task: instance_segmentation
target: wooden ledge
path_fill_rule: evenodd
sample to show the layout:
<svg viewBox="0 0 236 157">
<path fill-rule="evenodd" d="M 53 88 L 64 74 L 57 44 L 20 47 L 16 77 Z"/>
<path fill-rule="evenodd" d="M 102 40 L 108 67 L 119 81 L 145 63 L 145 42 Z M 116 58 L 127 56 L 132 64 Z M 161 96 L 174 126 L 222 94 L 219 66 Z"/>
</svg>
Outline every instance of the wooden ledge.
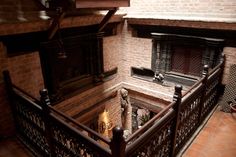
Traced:
<svg viewBox="0 0 236 157">
<path fill-rule="evenodd" d="M 211 21 L 200 21 L 179 19 L 166 19 L 150 18 L 146 18 L 130 17 L 126 17 L 128 24 L 143 25 L 149 25 L 162 26 L 181 27 L 190 28 L 205 29 L 224 30 L 231 30 L 236 31 L 236 20 L 235 22 Z"/>
<path fill-rule="evenodd" d="M 52 20 L 49 19 L 47 20 L 28 21 L 22 22 L 18 21 L 14 22 L 4 23 L 0 23 L 0 36 L 10 35 L 26 33 L 35 32 L 45 31 L 48 30 L 52 21 Z M 61 26 L 62 30 L 64 28 L 76 27 L 94 25 L 99 24 L 105 15 L 99 14 L 95 14 L 93 15 L 89 15 L 70 17 L 65 17 L 61 22 Z M 119 15 L 114 15 L 108 23 L 121 22 L 125 19 L 123 19 L 124 14 L 117 14 Z"/>
</svg>

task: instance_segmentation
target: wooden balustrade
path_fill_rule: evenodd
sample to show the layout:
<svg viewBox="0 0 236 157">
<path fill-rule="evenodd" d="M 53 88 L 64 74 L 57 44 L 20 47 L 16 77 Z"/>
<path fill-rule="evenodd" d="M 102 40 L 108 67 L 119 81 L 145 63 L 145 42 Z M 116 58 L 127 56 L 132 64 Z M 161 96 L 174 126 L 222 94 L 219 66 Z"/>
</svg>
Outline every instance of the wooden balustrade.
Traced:
<svg viewBox="0 0 236 157">
<path fill-rule="evenodd" d="M 109 148 L 111 141 L 103 137 L 97 133 L 83 125 L 78 123 L 71 118 L 60 112 L 56 110 L 51 106 L 47 90 L 40 91 L 41 98 L 38 100 L 34 98 L 30 95 L 25 92 L 21 89 L 12 84 L 9 72 L 5 71 L 4 76 L 8 93 L 11 101 L 11 105 L 14 117 L 17 134 L 21 141 L 33 152 L 35 156 L 50 156 L 54 157 L 58 156 L 78 156 L 85 157 L 89 156 L 98 157 L 111 157 L 111 151 Z M 107 147 L 103 147 L 100 143 L 109 145 Z M 94 139 L 87 135 L 90 135 L 96 139 Z"/>
<path fill-rule="evenodd" d="M 175 92 L 173 98 L 173 102 L 155 116 L 127 139 L 123 138 L 123 129 L 119 127 L 113 128 L 113 136 L 111 140 L 103 137 L 99 134 L 85 126 L 77 122 L 72 118 L 57 110 L 50 105 L 50 101 L 46 90 L 40 91 L 41 99 L 37 100 L 19 88 L 13 85 L 10 78 L 9 72 L 5 71 L 4 76 L 7 91 L 8 91 L 15 122 L 18 137 L 33 151 L 36 156 L 78 156 L 85 157 L 89 156 L 98 157 L 130 157 L 143 156 L 147 157 L 160 156 L 167 156 L 174 157 L 181 149 L 191 137 L 203 121 L 209 114 L 215 106 L 219 96 L 219 88 L 222 77 L 224 65 L 223 59 L 218 66 L 208 73 L 208 67 L 204 65 L 203 77 L 187 91 L 187 93 L 182 94 L 182 87 L 178 85 L 175 88 Z"/>
</svg>

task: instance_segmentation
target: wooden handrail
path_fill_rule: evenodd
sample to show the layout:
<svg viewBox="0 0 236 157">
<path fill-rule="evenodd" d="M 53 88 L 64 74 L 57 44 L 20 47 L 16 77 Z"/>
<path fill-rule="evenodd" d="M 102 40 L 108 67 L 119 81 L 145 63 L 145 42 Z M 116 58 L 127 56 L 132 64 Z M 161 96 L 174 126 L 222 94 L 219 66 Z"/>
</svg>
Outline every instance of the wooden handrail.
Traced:
<svg viewBox="0 0 236 157">
<path fill-rule="evenodd" d="M 195 88 L 201 84 L 204 79 L 205 78 L 202 78 L 198 81 L 192 86 L 183 94 L 182 95 L 183 98 L 185 96 Z"/>
<path fill-rule="evenodd" d="M 171 102 L 173 103 L 170 103 L 167 107 L 162 110 L 150 120 L 146 123 L 139 129 L 129 137 L 126 139 L 126 144 L 133 140 L 134 138 L 138 137 L 138 135 L 142 134 L 144 132 L 149 128 L 151 127 L 149 126 L 152 126 L 155 121 L 166 113 L 171 108 L 175 105 L 175 102 Z"/>
<path fill-rule="evenodd" d="M 52 113 L 50 113 L 50 116 L 60 123 L 65 127 L 66 127 L 75 133 L 79 135 L 94 146 L 95 147 L 102 150 L 103 152 L 104 150 L 104 153 L 111 155 L 111 150 L 108 148 L 104 147 L 101 145 L 96 141 L 91 138 L 89 138 L 89 136 L 83 134 L 82 132 L 75 128 L 71 126 L 66 122 L 64 121 L 60 118 L 54 114 Z"/>
<path fill-rule="evenodd" d="M 209 81 L 210 80 L 216 76 L 217 76 L 217 72 L 219 74 L 221 69 L 219 69 L 215 70 L 211 75 L 209 75 L 207 80 Z"/>
<path fill-rule="evenodd" d="M 28 96 L 26 92 L 23 92 L 17 88 L 14 87 L 13 90 L 16 94 L 22 98 L 30 103 L 32 107 L 35 107 L 41 110 L 42 110 L 42 106 L 41 108 L 40 103 L 34 101 L 33 97 L 30 97 L 29 94 Z M 35 99 L 38 101 L 40 100 Z"/>
<path fill-rule="evenodd" d="M 219 64 L 210 71 L 209 74 L 210 75 L 213 73 L 223 65 L 223 62 L 222 62 Z"/>
<path fill-rule="evenodd" d="M 91 129 L 87 127 L 82 124 L 79 123 L 72 118 L 68 116 L 60 111 L 59 111 L 52 106 L 49 106 L 50 109 L 57 114 L 69 121 L 76 125 L 78 127 L 88 132 L 89 133 L 90 133 L 97 138 L 105 143 L 109 145 L 111 141 L 109 141 L 111 140 L 102 136 L 98 133 Z"/>
<path fill-rule="evenodd" d="M 168 118 L 174 117 L 175 113 L 175 111 L 173 110 L 164 115 L 162 119 L 156 123 L 151 127 L 144 133 L 142 134 L 140 138 L 136 140 L 132 143 L 126 147 L 126 152 L 124 153 L 129 156 L 132 152 L 133 151 L 138 147 L 139 147 L 141 143 L 145 141 L 145 137 L 149 137 L 151 136 L 153 132 L 157 132 L 160 131 L 160 130 L 163 125 L 164 124 L 171 119 Z"/>
<path fill-rule="evenodd" d="M 199 85 L 201 84 L 204 79 L 203 77 L 199 80 L 185 92 L 182 96 L 183 98 L 185 96 L 191 91 Z M 219 70 L 223 63 L 222 61 L 220 64 L 219 64 L 211 70 L 208 74 L 209 75 L 208 78 L 210 78 L 212 74 L 213 74 L 218 70 Z"/>
<path fill-rule="evenodd" d="M 12 83 L 12 87 L 16 89 L 31 99 L 38 104 L 41 102 L 36 98 L 30 94 L 24 91 L 24 90 L 17 86 L 13 84 Z"/>
</svg>

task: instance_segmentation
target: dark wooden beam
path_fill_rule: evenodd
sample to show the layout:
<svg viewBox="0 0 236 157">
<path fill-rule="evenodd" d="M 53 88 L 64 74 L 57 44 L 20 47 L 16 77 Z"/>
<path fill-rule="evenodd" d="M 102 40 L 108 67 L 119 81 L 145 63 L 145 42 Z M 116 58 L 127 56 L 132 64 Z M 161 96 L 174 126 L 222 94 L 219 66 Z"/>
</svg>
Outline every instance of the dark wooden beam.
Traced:
<svg viewBox="0 0 236 157">
<path fill-rule="evenodd" d="M 126 7 L 130 6 L 130 0 L 75 0 L 76 8 L 104 8 L 121 7 Z"/>
<path fill-rule="evenodd" d="M 64 18 L 66 14 L 63 10 L 62 12 L 62 8 L 58 8 L 57 10 L 58 14 L 53 20 L 53 21 L 49 29 L 49 34 L 48 38 L 49 40 L 52 39 L 58 30 L 60 26 L 60 24 L 63 18 Z"/>
<path fill-rule="evenodd" d="M 100 24 L 99 23 L 98 32 L 101 32 L 108 23 L 111 18 L 116 12 L 118 9 L 119 8 L 114 8 L 108 11 L 108 12 L 102 20 Z"/>
</svg>

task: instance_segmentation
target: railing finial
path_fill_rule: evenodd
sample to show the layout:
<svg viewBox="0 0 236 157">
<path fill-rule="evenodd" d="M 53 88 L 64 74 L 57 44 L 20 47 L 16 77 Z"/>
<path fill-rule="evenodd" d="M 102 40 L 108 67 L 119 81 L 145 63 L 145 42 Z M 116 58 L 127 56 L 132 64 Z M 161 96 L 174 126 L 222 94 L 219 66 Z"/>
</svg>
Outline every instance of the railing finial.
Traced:
<svg viewBox="0 0 236 157">
<path fill-rule="evenodd" d="M 222 53 L 220 59 L 220 63 L 223 63 L 225 60 L 225 54 Z"/>
<path fill-rule="evenodd" d="M 124 131 L 122 127 L 117 126 L 113 128 L 112 133 L 113 131 L 113 136 L 111 141 L 111 145 L 112 157 L 125 157 L 125 149 L 126 145 L 124 137 L 123 138 Z"/>
<path fill-rule="evenodd" d="M 43 106 L 41 107 L 48 107 L 50 105 L 50 101 L 47 89 L 44 89 L 40 90 L 40 97 L 41 95 L 40 99 L 41 103 Z"/>
<path fill-rule="evenodd" d="M 174 93 L 173 100 L 176 101 L 177 99 L 181 99 L 182 97 L 182 87 L 183 89 L 182 85 L 177 84 L 175 87 L 175 92 Z"/>
<path fill-rule="evenodd" d="M 203 76 L 203 77 L 207 75 L 208 75 L 209 70 L 209 66 L 208 65 L 204 65 L 202 74 Z"/>
<path fill-rule="evenodd" d="M 116 136 L 112 136 L 115 138 L 119 138 L 123 137 L 124 131 L 122 127 L 118 126 L 114 127 L 112 131 L 114 133 L 112 134 Z"/>
</svg>

